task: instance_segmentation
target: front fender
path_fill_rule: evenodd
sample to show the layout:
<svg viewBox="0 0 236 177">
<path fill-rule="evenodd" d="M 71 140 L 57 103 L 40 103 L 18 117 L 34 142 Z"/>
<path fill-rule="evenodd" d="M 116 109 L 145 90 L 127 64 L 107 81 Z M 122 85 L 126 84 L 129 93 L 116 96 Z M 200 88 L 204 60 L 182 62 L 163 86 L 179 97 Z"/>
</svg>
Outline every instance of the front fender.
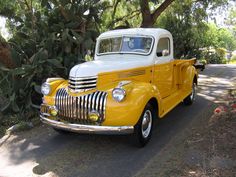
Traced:
<svg viewBox="0 0 236 177">
<path fill-rule="evenodd" d="M 49 95 L 44 95 L 43 98 L 43 103 L 45 103 L 45 104 L 53 106 L 55 103 L 55 96 L 58 89 L 64 87 L 68 85 L 68 81 L 63 79 L 64 78 L 48 78 L 46 82 L 50 85 L 51 89 L 51 91 Z"/>
<path fill-rule="evenodd" d="M 114 87 L 108 90 L 107 89 L 108 94 L 105 114 L 106 118 L 103 124 L 103 125 L 116 126 L 134 126 L 138 121 L 143 111 L 145 106 L 151 98 L 155 98 L 158 102 L 158 105 L 162 105 L 159 103 L 160 99 L 160 95 L 156 87 L 153 85 L 149 83 L 139 82 L 132 82 L 129 84 L 122 87 L 126 90 L 126 97 L 122 102 L 118 102 L 113 99 L 112 96 L 112 91 Z"/>
</svg>

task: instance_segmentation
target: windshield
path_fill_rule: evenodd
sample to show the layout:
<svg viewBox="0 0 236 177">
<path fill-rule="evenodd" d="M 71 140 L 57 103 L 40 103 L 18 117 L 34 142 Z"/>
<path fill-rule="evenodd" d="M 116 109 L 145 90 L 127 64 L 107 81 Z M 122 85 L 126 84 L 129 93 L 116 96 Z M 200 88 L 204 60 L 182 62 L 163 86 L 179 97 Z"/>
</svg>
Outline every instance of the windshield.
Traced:
<svg viewBox="0 0 236 177">
<path fill-rule="evenodd" d="M 103 39 L 101 39 L 99 45 L 98 50 L 98 54 L 103 54 L 122 53 L 131 53 L 144 54 L 146 55 L 150 53 L 152 48 L 153 42 L 153 38 L 151 37 L 142 37 L 144 36 L 138 37 L 132 37 L 124 36 L 122 37 L 118 37 Z"/>
</svg>

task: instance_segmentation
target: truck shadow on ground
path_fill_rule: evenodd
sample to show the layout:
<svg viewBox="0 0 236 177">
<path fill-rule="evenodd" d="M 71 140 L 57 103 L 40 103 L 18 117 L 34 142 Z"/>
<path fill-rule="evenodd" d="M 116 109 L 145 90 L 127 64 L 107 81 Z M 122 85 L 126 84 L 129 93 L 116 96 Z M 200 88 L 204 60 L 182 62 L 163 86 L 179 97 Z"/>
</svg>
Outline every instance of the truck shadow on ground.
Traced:
<svg viewBox="0 0 236 177">
<path fill-rule="evenodd" d="M 214 101 L 214 99 L 209 99 L 207 96 L 214 98 L 219 97 L 220 93 L 216 92 L 215 84 L 219 84 L 217 81 L 208 81 L 203 79 L 210 77 L 203 74 L 200 86 L 201 92 L 192 106 L 185 106 L 181 103 L 166 116 L 165 118 L 155 125 L 152 138 L 148 145 L 144 148 L 136 148 L 131 141 L 131 136 L 113 136 L 91 135 L 79 135 L 74 133 L 70 133 L 65 135 L 59 134 L 49 127 L 45 125 L 42 125 L 30 131 L 30 133 L 21 133 L 13 140 L 8 148 L 9 158 L 12 164 L 18 165 L 28 161 L 33 161 L 34 163 L 27 169 L 38 175 L 50 174 L 57 176 L 104 176 L 102 177 L 111 176 L 115 177 L 122 176 L 122 177 L 135 175 L 139 170 L 144 168 L 147 163 L 155 156 L 162 158 L 161 154 L 167 148 L 171 141 L 179 136 L 183 130 L 190 129 L 194 121 L 196 122 L 204 110 L 212 111 L 210 107 Z M 228 88 L 228 83 L 220 83 L 220 91 Z M 216 74 L 211 76 L 220 79 L 220 77 Z"/>
<path fill-rule="evenodd" d="M 33 173 L 39 175 L 43 175 L 47 173 L 51 173 L 57 176 L 133 176 L 138 170 L 143 168 L 148 161 L 154 156 L 161 152 L 169 142 L 173 138 L 180 132 L 191 124 L 192 121 L 197 118 L 198 110 L 201 110 L 208 105 L 208 101 L 201 97 L 198 97 L 196 103 L 191 106 L 185 106 L 181 103 L 162 120 L 154 126 L 153 136 L 149 144 L 144 148 L 136 148 L 131 141 L 131 136 L 113 136 L 91 135 L 79 135 L 74 133 L 64 134 L 59 134 L 55 132 L 49 127 L 44 125 L 39 127 L 32 131 L 31 137 L 18 136 L 22 139 L 17 138 L 14 141 L 22 143 L 12 144 L 9 149 L 11 161 L 16 164 L 19 164 L 32 158 L 37 163 L 32 170 Z M 40 135 L 33 135 L 38 131 L 45 131 Z"/>
</svg>

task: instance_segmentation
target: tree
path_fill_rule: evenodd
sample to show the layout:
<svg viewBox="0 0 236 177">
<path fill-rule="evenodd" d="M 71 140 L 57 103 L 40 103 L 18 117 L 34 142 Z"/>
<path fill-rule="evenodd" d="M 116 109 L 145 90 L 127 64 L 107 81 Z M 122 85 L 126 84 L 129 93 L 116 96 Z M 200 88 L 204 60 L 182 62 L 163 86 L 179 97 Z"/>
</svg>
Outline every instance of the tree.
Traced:
<svg viewBox="0 0 236 177">
<path fill-rule="evenodd" d="M 154 26 L 160 27 L 164 28 L 168 30 L 172 33 L 174 39 L 175 53 L 175 58 L 186 57 L 184 58 L 195 57 L 199 54 L 198 49 L 200 48 L 210 46 L 211 39 L 207 40 L 206 34 L 208 30 L 207 19 L 210 16 L 206 12 L 211 5 L 211 11 L 215 8 L 226 4 L 227 2 L 223 0 L 215 1 L 203 1 L 183 0 L 185 1 L 176 0 L 159 18 L 159 19 Z M 215 33 L 211 33 L 210 35 L 215 35 Z"/>
<path fill-rule="evenodd" d="M 157 19 L 164 11 L 174 0 L 137 0 L 130 1 L 118 0 L 107 1 L 107 6 L 105 7 L 105 11 L 102 17 L 104 21 L 105 19 L 105 24 L 103 27 L 110 29 L 118 28 L 139 27 L 153 27 L 153 26 Z"/>
<path fill-rule="evenodd" d="M 209 16 L 205 13 L 210 10 L 212 11 L 216 8 L 223 5 L 227 4 L 227 0 L 208 0 L 204 1 L 200 0 L 190 0 L 186 1 L 172 0 L 134 0 L 130 1 L 118 0 L 112 0 L 106 1 L 106 5 L 102 13 L 102 24 L 100 26 L 103 32 L 107 29 L 123 28 L 136 27 L 154 27 L 157 21 L 166 10 L 168 10 L 168 7 L 173 7 L 173 2 L 177 7 L 177 5 L 181 6 L 185 6 L 188 4 L 192 4 L 194 5 L 192 10 L 196 12 L 195 10 L 196 8 L 199 12 L 196 13 L 200 15 L 200 21 L 202 16 L 206 18 Z"/>
<path fill-rule="evenodd" d="M 168 6 L 171 5 L 174 0 L 166 0 L 161 3 L 158 7 L 151 12 L 148 0 L 140 0 L 140 9 L 142 14 L 142 18 L 141 27 L 153 27 L 157 19 Z M 159 1 L 153 1 L 155 2 L 159 4 Z"/>
</svg>

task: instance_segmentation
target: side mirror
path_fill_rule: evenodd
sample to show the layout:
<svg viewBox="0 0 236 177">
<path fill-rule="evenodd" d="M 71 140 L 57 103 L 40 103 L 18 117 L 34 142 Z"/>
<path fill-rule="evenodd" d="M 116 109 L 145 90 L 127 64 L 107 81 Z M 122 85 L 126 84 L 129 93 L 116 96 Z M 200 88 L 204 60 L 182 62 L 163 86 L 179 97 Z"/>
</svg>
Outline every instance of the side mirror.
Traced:
<svg viewBox="0 0 236 177">
<path fill-rule="evenodd" d="M 170 54 L 169 51 L 170 50 L 164 49 L 162 52 L 162 56 L 168 56 Z"/>
</svg>

